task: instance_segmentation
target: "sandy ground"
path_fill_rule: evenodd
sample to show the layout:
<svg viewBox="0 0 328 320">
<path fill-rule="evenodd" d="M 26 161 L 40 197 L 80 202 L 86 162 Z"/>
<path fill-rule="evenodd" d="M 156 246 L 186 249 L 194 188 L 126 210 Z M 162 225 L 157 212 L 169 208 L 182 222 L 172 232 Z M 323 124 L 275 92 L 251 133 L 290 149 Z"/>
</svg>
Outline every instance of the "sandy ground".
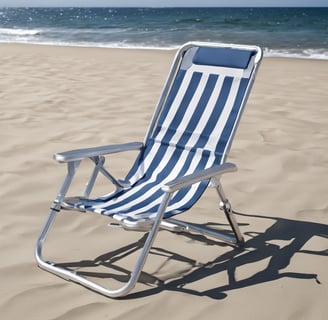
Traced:
<svg viewBox="0 0 328 320">
<path fill-rule="evenodd" d="M 72 48 L 23 45 L 0 45 L 0 53 L 0 175 L 2 212 L 0 226 L 0 319 L 143 319 L 147 318 L 168 319 L 273 319 L 318 320 L 327 318 L 328 276 L 327 260 L 328 174 L 328 61 L 264 58 L 228 160 L 237 164 L 239 171 L 224 177 L 223 184 L 236 212 L 246 243 L 243 250 L 220 244 L 202 237 L 178 235 L 164 231 L 160 232 L 140 282 L 127 298 L 116 300 L 105 297 L 39 269 L 34 259 L 34 246 L 52 201 L 56 195 L 66 170 L 65 165 L 57 163 L 51 159 L 53 153 L 78 148 L 142 140 L 164 83 L 175 52 L 167 51 Z M 56 261 L 67 262 L 93 274 L 95 279 L 103 284 L 113 285 L 107 266 L 113 262 L 112 248 L 126 249 L 130 243 L 137 245 L 142 234 L 108 228 L 106 219 L 97 215 L 68 213 L 59 217 L 49 238 L 45 255 Z M 211 188 L 187 217 L 199 222 L 214 221 L 218 197 Z M 137 154 L 131 152 L 121 158 L 114 156 L 108 160 L 116 176 L 123 177 Z M 133 253 L 116 262 L 126 269 L 132 268 Z M 84 164 L 72 191 L 77 190 L 90 166 Z M 99 191 L 110 189 L 104 180 L 99 180 Z"/>
</svg>

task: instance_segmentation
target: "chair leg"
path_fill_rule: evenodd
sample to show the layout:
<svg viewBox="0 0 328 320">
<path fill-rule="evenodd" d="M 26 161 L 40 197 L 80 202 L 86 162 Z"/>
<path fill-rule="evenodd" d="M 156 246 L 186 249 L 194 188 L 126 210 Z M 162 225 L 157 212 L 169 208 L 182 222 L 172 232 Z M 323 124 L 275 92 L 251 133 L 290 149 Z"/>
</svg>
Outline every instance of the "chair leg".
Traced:
<svg viewBox="0 0 328 320">
<path fill-rule="evenodd" d="M 218 183 L 216 187 L 216 189 L 220 198 L 220 209 L 224 211 L 228 221 L 234 233 L 236 240 L 236 244 L 239 245 L 243 245 L 244 241 L 244 239 L 240 230 L 237 222 L 234 215 L 231 205 L 229 201 L 225 195 L 222 187 L 220 183 Z"/>
<path fill-rule="evenodd" d="M 233 235 L 226 234 L 221 231 L 212 229 L 213 228 L 204 227 L 187 222 L 183 221 L 173 218 L 168 218 L 162 221 L 161 228 L 172 232 L 195 232 L 207 236 L 215 238 L 230 245 L 239 246 L 243 245 L 244 241 L 243 237 L 236 220 L 229 201 L 225 195 L 222 188 L 220 182 L 216 179 L 215 186 L 220 198 L 220 209 L 224 211 L 230 226 L 233 232 Z"/>
<path fill-rule="evenodd" d="M 75 272 L 56 265 L 54 262 L 46 261 L 42 258 L 42 248 L 49 230 L 56 216 L 60 211 L 60 202 L 56 201 L 50 210 L 48 218 L 44 226 L 38 239 L 35 252 L 35 256 L 38 264 L 41 268 L 65 279 L 66 280 L 70 280 L 78 283 L 90 289 L 108 297 L 114 298 L 121 297 L 129 293 L 135 286 L 138 280 L 151 248 L 157 234 L 167 206 L 171 197 L 171 193 L 166 193 L 164 197 L 153 225 L 147 237 L 141 253 L 131 274 L 129 279 L 124 286 L 116 290 L 110 290 L 79 275 Z M 68 182 L 69 178 L 66 178 L 64 185 Z M 60 192 L 60 194 L 64 194 L 66 192 Z"/>
<path fill-rule="evenodd" d="M 67 174 L 60 190 L 50 209 L 47 220 L 46 221 L 37 240 L 35 251 L 35 257 L 38 264 L 41 268 L 51 270 L 53 264 L 50 262 L 46 262 L 42 257 L 42 249 L 48 233 L 55 219 L 56 215 L 60 212 L 62 203 L 71 184 L 75 174 L 77 168 L 81 161 L 76 162 L 71 162 L 67 163 Z"/>
</svg>

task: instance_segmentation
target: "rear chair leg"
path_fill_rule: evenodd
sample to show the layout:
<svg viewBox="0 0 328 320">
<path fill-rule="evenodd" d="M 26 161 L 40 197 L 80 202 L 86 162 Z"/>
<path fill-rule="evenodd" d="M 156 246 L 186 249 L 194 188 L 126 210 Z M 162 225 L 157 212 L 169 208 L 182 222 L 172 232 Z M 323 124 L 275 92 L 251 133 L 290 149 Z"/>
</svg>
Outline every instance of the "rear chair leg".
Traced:
<svg viewBox="0 0 328 320">
<path fill-rule="evenodd" d="M 216 189 L 220 198 L 220 209 L 224 211 L 227 218 L 236 238 L 236 241 L 238 245 L 243 245 L 244 243 L 244 239 L 240 230 L 238 224 L 236 220 L 230 203 L 226 196 L 225 196 L 221 183 L 216 184 Z"/>
<path fill-rule="evenodd" d="M 225 195 L 220 182 L 219 179 L 212 178 L 212 184 L 216 189 L 219 195 L 220 199 L 220 209 L 224 211 L 230 226 L 233 232 L 233 235 L 227 234 L 221 231 L 206 227 L 204 227 L 172 218 L 168 218 L 161 222 L 161 228 L 169 231 L 176 232 L 194 232 L 202 234 L 206 236 L 213 237 L 219 240 L 234 246 L 240 246 L 244 244 L 244 240 L 235 217 L 229 201 Z"/>
</svg>

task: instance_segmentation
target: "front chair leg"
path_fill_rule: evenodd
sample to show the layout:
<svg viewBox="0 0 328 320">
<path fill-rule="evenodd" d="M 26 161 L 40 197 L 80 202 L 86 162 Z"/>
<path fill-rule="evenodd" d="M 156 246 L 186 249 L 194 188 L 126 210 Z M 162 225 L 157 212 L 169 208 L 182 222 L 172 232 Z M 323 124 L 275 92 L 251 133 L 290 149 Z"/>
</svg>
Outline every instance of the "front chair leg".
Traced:
<svg viewBox="0 0 328 320">
<path fill-rule="evenodd" d="M 163 198 L 162 202 L 160 206 L 152 227 L 148 234 L 142 250 L 133 270 L 130 275 L 129 279 L 121 288 L 114 290 L 110 290 L 94 282 L 89 280 L 75 272 L 55 265 L 53 262 L 45 261 L 42 257 L 42 246 L 48 231 L 56 215 L 60 209 L 60 203 L 56 201 L 50 211 L 49 216 L 38 240 L 36 251 L 36 258 L 40 267 L 67 280 L 72 280 L 88 288 L 106 296 L 114 298 L 124 296 L 130 292 L 134 287 L 138 280 L 151 248 L 157 234 L 167 206 L 171 197 L 171 193 L 166 193 Z M 65 187 L 66 183 L 64 183 Z"/>
<path fill-rule="evenodd" d="M 46 239 L 47 234 L 57 214 L 60 212 L 62 203 L 71 184 L 75 174 L 76 170 L 80 163 L 80 161 L 74 162 L 67 162 L 67 174 L 62 185 L 59 192 L 50 209 L 48 217 L 44 226 L 41 231 L 41 232 L 37 241 L 35 252 L 35 257 L 39 266 L 44 269 L 49 270 L 49 266 L 51 266 L 47 261 L 46 263 L 42 257 L 42 250 L 43 244 Z"/>
</svg>

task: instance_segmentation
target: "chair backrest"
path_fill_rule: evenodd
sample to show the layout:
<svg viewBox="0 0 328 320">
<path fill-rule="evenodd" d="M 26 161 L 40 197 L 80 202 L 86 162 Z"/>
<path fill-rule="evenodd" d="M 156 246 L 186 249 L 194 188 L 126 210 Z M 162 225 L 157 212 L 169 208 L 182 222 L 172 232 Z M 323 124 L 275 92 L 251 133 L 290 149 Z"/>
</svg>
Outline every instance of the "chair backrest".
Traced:
<svg viewBox="0 0 328 320">
<path fill-rule="evenodd" d="M 254 65 L 255 50 L 245 50 L 228 48 L 194 47 L 186 51 L 176 77 L 165 104 L 153 135 L 154 139 L 163 143 L 191 149 L 199 148 L 215 153 L 219 161 L 225 156 L 230 139 L 242 109 L 246 91 Z"/>
<path fill-rule="evenodd" d="M 261 59 L 262 53 L 260 48 L 252 46 L 243 46 L 196 43 L 189 43 L 178 52 L 146 138 L 145 142 L 146 148 L 127 177 L 133 183 L 145 175 L 155 175 L 159 179 L 168 180 L 183 174 L 191 173 L 198 169 L 203 169 L 225 161 L 254 77 L 257 66 Z"/>
</svg>

